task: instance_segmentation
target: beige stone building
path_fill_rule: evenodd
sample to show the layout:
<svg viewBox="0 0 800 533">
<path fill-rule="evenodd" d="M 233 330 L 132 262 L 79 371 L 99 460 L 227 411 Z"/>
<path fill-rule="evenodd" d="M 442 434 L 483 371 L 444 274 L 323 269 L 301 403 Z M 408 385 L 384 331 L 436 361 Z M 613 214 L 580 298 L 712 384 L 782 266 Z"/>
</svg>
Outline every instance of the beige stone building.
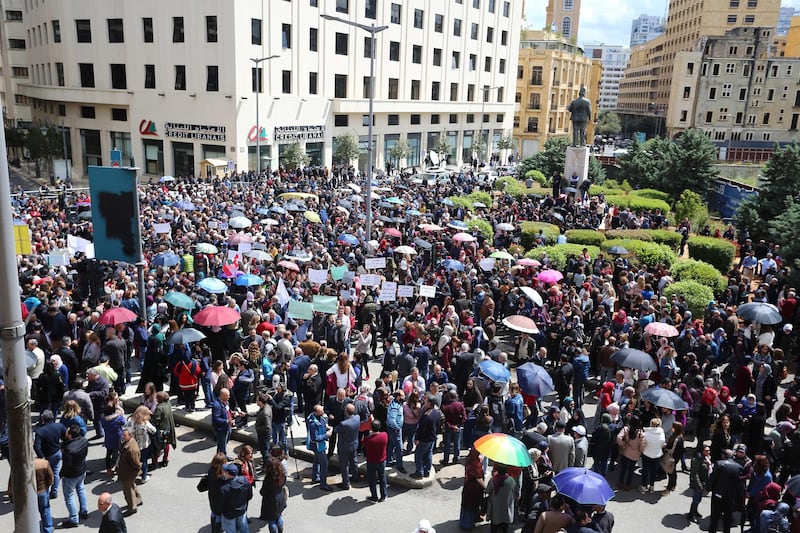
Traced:
<svg viewBox="0 0 800 533">
<path fill-rule="evenodd" d="M 546 28 L 551 31 L 560 33 L 566 39 L 575 43 L 577 42 L 579 25 L 581 0 L 548 0 L 548 4 L 546 8 Z"/>
<path fill-rule="evenodd" d="M 520 44 L 515 100 L 514 135 L 521 157 L 528 157 L 540 151 L 549 136 L 569 135 L 571 124 L 567 106 L 578 94 L 581 87 L 586 87 L 588 97 L 593 103 L 593 108 L 596 114 L 602 68 L 600 62 L 585 56 L 580 48 L 555 33 L 540 31 L 526 31 Z M 587 128 L 587 140 L 594 137 L 594 124 L 590 122 Z"/>
</svg>

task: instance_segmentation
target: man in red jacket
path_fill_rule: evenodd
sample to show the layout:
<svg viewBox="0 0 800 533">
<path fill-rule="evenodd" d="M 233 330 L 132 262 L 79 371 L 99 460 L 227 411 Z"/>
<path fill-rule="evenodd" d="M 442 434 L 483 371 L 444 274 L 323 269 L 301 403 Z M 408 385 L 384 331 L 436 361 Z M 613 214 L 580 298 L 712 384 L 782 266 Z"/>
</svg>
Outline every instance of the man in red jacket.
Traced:
<svg viewBox="0 0 800 533">
<path fill-rule="evenodd" d="M 387 491 L 387 481 L 385 473 L 385 467 L 387 452 L 388 437 L 387 433 L 381 431 L 381 423 L 377 420 L 372 420 L 371 431 L 363 439 L 362 444 L 366 457 L 368 478 L 371 495 L 368 499 L 373 502 L 381 502 L 386 499 Z M 380 483 L 380 498 L 378 498 L 376 489 L 379 481 Z"/>
</svg>

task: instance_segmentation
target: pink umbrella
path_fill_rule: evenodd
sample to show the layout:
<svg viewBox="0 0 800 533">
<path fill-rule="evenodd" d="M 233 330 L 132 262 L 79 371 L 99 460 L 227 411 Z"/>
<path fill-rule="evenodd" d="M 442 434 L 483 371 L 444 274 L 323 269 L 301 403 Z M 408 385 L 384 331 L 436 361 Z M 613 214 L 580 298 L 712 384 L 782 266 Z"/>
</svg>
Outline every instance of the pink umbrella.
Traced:
<svg viewBox="0 0 800 533">
<path fill-rule="evenodd" d="M 655 336 L 664 337 L 675 337 L 679 335 L 679 331 L 673 326 L 669 324 L 660 322 L 652 322 L 645 327 L 645 332 Z"/>
<path fill-rule="evenodd" d="M 402 236 L 402 234 L 398 229 L 394 228 L 386 228 L 384 231 L 385 234 L 390 236 L 392 237 L 396 237 L 398 238 Z"/>
<path fill-rule="evenodd" d="M 226 306 L 209 306 L 197 313 L 193 318 L 194 322 L 203 326 L 223 326 L 236 323 L 241 318 L 240 314 L 234 309 Z"/>
<path fill-rule="evenodd" d="M 237 245 L 241 243 L 252 243 L 253 241 L 252 237 L 248 234 L 242 233 L 237 233 L 228 238 L 228 245 Z"/>
<path fill-rule="evenodd" d="M 420 224 L 418 227 L 424 231 L 433 232 L 441 231 L 445 229 L 444 228 L 438 225 L 434 224 Z"/>
<path fill-rule="evenodd" d="M 537 267 L 541 266 L 541 263 L 534 259 L 525 258 L 517 260 L 516 264 L 520 266 L 531 267 Z"/>
<path fill-rule="evenodd" d="M 476 240 L 476 238 L 472 235 L 464 232 L 460 232 L 453 235 L 452 239 L 455 241 L 460 242 L 472 242 Z"/>
<path fill-rule="evenodd" d="M 537 275 L 537 279 L 545 283 L 556 283 L 561 280 L 564 276 L 560 271 L 556 270 L 545 270 Z"/>
<path fill-rule="evenodd" d="M 99 319 L 99 323 L 103 325 L 114 325 L 126 323 L 134 321 L 137 317 L 137 315 L 131 311 L 123 307 L 115 307 L 104 312 Z"/>
<path fill-rule="evenodd" d="M 291 261 L 285 260 L 278 262 L 278 266 L 280 266 L 289 270 L 293 270 L 294 271 L 299 272 L 300 270 L 299 266 L 295 263 Z"/>
<path fill-rule="evenodd" d="M 539 332 L 535 322 L 531 318 L 521 315 L 512 315 L 503 319 L 502 322 L 507 327 L 512 330 L 524 333 L 535 334 Z"/>
</svg>

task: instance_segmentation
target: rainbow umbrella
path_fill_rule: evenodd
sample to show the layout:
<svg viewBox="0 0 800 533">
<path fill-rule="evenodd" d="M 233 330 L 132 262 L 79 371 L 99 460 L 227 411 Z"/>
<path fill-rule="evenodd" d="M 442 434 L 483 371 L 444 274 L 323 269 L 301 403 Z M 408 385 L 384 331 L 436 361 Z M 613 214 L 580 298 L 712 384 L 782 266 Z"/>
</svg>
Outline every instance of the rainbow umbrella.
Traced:
<svg viewBox="0 0 800 533">
<path fill-rule="evenodd" d="M 475 441 L 474 446 L 480 453 L 496 462 L 512 466 L 526 467 L 531 465 L 531 460 L 525 445 L 518 439 L 510 435 L 502 433 L 491 433 L 481 437 Z"/>
</svg>

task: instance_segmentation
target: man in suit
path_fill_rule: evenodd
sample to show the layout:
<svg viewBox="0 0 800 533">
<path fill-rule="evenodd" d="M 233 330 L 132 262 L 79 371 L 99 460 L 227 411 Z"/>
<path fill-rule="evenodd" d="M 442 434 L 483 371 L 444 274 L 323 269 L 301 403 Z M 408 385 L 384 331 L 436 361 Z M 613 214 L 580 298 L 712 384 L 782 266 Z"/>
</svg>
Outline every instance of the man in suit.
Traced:
<svg viewBox="0 0 800 533">
<path fill-rule="evenodd" d="M 113 327 L 109 327 L 106 331 L 107 340 L 103 348 L 103 353 L 108 356 L 110 366 L 117 373 L 117 378 L 114 384 L 114 390 L 121 395 L 125 393 L 125 364 L 127 356 L 127 342 L 118 336 L 116 331 Z"/>
<path fill-rule="evenodd" d="M 103 492 L 98 499 L 98 509 L 103 515 L 100 525 L 99 533 L 127 533 L 127 530 L 123 515 L 118 505 L 113 503 L 111 493 Z"/>
<path fill-rule="evenodd" d="M 723 454 L 723 459 L 718 461 L 714 465 L 710 476 L 708 485 L 711 496 L 711 513 L 708 533 L 716 533 L 719 519 L 722 518 L 723 524 L 722 532 L 730 533 L 732 524 L 734 506 L 741 498 L 740 492 L 741 488 L 740 477 L 743 471 L 742 465 L 733 460 L 734 452 L 726 449 Z"/>
<path fill-rule="evenodd" d="M 342 481 L 338 486 L 345 490 L 349 490 L 351 481 L 356 482 L 359 480 L 359 476 L 356 461 L 356 454 L 358 447 L 358 439 L 360 423 L 360 417 L 356 416 L 356 406 L 352 403 L 345 405 L 345 418 L 336 426 L 335 431 L 338 435 L 338 454 L 342 477 Z"/>
<path fill-rule="evenodd" d="M 137 507 L 142 503 L 142 499 L 135 482 L 137 476 L 141 469 L 142 464 L 140 450 L 137 443 L 132 434 L 128 429 L 123 429 L 118 468 L 118 473 L 119 479 L 127 505 L 126 516 L 132 515 L 138 511 Z"/>
<path fill-rule="evenodd" d="M 555 425 L 555 434 L 548 436 L 549 456 L 552 462 L 554 472 L 557 473 L 564 469 L 573 466 L 575 459 L 575 444 L 573 438 L 565 434 L 566 425 L 559 420 Z"/>
<path fill-rule="evenodd" d="M 217 452 L 225 454 L 233 423 L 233 415 L 228 404 L 230 397 L 230 391 L 226 388 L 221 388 L 217 398 L 213 403 L 212 408 L 212 424 L 216 438 L 217 446 Z"/>
</svg>

